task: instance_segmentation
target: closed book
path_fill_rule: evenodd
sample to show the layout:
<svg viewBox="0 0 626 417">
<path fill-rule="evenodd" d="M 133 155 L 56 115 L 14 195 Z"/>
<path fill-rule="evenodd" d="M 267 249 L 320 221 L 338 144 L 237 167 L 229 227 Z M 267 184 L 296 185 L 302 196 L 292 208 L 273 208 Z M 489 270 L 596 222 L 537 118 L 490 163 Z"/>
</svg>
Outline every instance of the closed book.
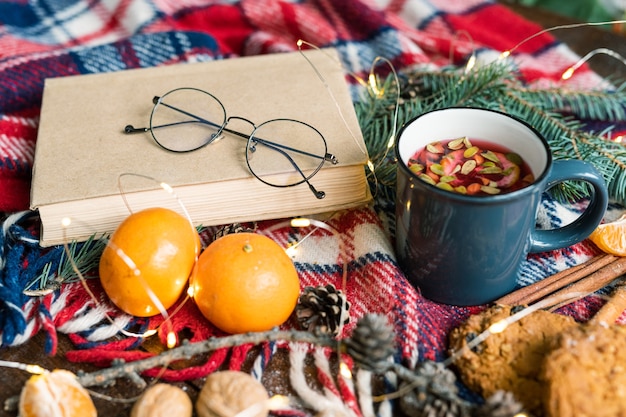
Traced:
<svg viewBox="0 0 626 417">
<path fill-rule="evenodd" d="M 33 171 L 30 208 L 39 212 L 42 226 L 41 244 L 47 247 L 68 240 L 84 240 L 95 234 L 110 233 L 132 212 L 157 206 L 187 211 L 194 224 L 207 226 L 315 214 L 353 207 L 367 203 L 371 198 L 364 168 L 368 157 L 345 77 L 334 48 L 248 57 L 48 79 L 45 83 Z M 163 134 L 154 129 L 155 138 L 147 131 L 134 134 L 125 133 L 125 126 L 149 127 L 154 104 L 152 98 L 180 88 L 191 88 L 180 106 L 193 106 L 202 90 L 218 99 L 225 110 L 228 120 L 226 131 L 208 145 L 191 152 L 176 153 L 165 150 L 154 140 Z M 273 187 L 255 177 L 247 159 L 254 158 L 255 173 L 262 172 L 261 179 L 280 184 L 297 182 L 314 171 L 320 161 L 297 161 L 301 179 L 291 166 L 286 169 L 281 152 L 250 152 L 256 148 L 247 138 L 258 127 L 259 135 L 264 122 L 275 119 L 288 120 L 285 130 L 302 123 L 315 128 L 326 141 L 327 151 L 336 158 L 336 165 L 327 160 L 309 181 L 314 190 L 326 194 L 319 199 L 306 182 L 293 186 Z M 177 139 L 186 140 L 193 135 L 193 126 L 180 123 L 175 130 Z M 299 137 L 293 137 L 294 148 L 306 147 Z M 173 193 L 165 192 L 160 182 L 172 188 Z"/>
</svg>

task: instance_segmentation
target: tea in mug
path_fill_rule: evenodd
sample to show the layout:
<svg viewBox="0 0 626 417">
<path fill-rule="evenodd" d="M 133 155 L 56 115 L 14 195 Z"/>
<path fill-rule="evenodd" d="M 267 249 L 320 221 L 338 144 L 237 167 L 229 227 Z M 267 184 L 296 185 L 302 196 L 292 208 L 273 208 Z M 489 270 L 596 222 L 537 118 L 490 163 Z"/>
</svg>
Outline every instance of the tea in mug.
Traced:
<svg viewBox="0 0 626 417">
<path fill-rule="evenodd" d="M 518 190 L 534 182 L 534 177 L 527 163 L 522 159 L 520 155 L 498 144 L 477 139 L 471 139 L 464 137 L 455 139 L 440 141 L 435 141 L 420 149 L 409 159 L 408 164 L 409 169 L 424 181 L 441 189 L 466 195 L 484 196 L 508 193 Z"/>
</svg>

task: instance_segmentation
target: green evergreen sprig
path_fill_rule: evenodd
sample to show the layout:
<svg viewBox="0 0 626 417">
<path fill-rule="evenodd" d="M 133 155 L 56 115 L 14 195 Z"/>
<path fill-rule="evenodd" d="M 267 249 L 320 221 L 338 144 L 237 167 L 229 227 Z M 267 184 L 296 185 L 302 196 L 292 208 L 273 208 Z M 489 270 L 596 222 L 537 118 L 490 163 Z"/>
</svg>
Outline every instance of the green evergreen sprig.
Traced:
<svg viewBox="0 0 626 417">
<path fill-rule="evenodd" d="M 76 282 L 81 278 L 76 270 L 85 278 L 90 278 L 94 276 L 89 274 L 97 269 L 102 252 L 108 241 L 104 236 L 97 237 L 93 234 L 87 241 L 80 243 L 73 241 L 67 244 L 67 249 L 63 246 L 59 246 L 54 249 L 60 252 L 60 258 L 55 269 L 52 262 L 45 264 L 40 273 L 29 282 L 25 287 L 24 294 L 32 296 L 41 296 L 59 289 L 61 285 L 69 283 Z"/>
<path fill-rule="evenodd" d="M 433 71 L 413 69 L 400 73 L 400 96 L 397 126 L 401 126 L 422 113 L 449 107 L 474 107 L 497 110 L 522 119 L 538 130 L 548 140 L 554 159 L 580 159 L 592 163 L 604 176 L 611 197 L 619 203 L 626 204 L 626 144 L 606 140 L 611 128 L 598 132 L 587 129 L 585 123 L 596 121 L 610 124 L 626 118 L 626 82 L 611 89 L 583 90 L 573 90 L 565 88 L 537 88 L 526 85 L 516 71 L 504 62 L 498 62 L 466 72 L 459 68 L 451 67 Z M 366 143 L 375 167 L 378 184 L 392 187 L 395 183 L 395 159 L 392 152 L 386 152 L 388 138 L 395 133 L 392 132 L 396 94 L 387 94 L 383 97 L 367 96 L 355 106 Z M 550 191 L 557 197 L 566 200 L 575 200 L 588 194 L 588 185 L 580 182 L 568 182 Z"/>
</svg>

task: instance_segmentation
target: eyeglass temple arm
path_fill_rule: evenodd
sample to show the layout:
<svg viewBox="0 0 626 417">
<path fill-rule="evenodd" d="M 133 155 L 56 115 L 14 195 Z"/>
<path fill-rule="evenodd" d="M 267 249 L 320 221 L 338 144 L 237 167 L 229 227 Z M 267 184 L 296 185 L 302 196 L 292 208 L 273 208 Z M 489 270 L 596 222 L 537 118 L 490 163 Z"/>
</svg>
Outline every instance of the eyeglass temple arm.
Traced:
<svg viewBox="0 0 626 417">
<path fill-rule="evenodd" d="M 311 153 L 295 148 L 280 144 L 261 138 L 256 137 L 251 139 L 258 143 L 260 143 L 266 146 L 276 148 L 281 148 L 282 150 L 289 151 L 314 158 L 323 159 L 330 162 L 334 165 L 338 163 L 338 160 L 335 155 L 329 153 L 325 153 L 323 157 L 322 156 Z M 225 128 L 224 131 L 241 135 L 237 132 L 235 132 Z M 247 134 L 241 136 L 248 138 Z M 275 149 L 278 151 L 280 149 Z"/>
<path fill-rule="evenodd" d="M 135 128 L 134 126 L 129 124 L 124 127 L 124 133 L 129 134 L 140 133 L 144 133 L 149 131 L 149 128 L 144 127 L 140 128 Z"/>
<path fill-rule="evenodd" d="M 222 126 L 193 114 L 177 107 L 168 104 L 163 102 L 159 96 L 155 96 L 153 99 L 153 104 L 160 104 L 166 107 L 195 119 L 199 122 L 210 125 L 216 127 L 221 128 Z M 150 128 L 146 127 L 136 128 L 131 125 L 125 125 L 124 132 L 128 134 L 137 133 L 143 133 L 147 132 L 151 129 L 155 129 L 165 127 L 169 127 L 188 123 L 191 121 L 182 121 L 184 122 L 179 122 L 162 125 L 154 126 Z"/>
<path fill-rule="evenodd" d="M 276 146 L 272 142 L 266 141 L 264 143 L 259 141 L 259 139 L 256 139 L 255 142 L 263 144 L 276 151 L 283 155 L 291 164 L 294 168 L 300 175 L 306 183 L 311 191 L 312 191 L 316 198 L 321 199 L 325 198 L 325 191 L 318 191 L 309 181 L 306 176 L 302 171 L 295 161 L 282 149 L 280 149 L 280 145 Z"/>
</svg>

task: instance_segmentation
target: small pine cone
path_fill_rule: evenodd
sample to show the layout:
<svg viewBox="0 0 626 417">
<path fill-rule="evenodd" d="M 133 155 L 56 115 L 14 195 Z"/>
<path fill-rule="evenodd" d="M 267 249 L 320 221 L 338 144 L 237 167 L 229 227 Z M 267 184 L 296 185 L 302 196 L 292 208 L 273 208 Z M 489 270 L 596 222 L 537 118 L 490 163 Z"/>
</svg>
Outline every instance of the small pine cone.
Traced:
<svg viewBox="0 0 626 417">
<path fill-rule="evenodd" d="M 517 401 L 511 392 L 501 390 L 496 392 L 488 398 L 486 399 L 485 403 L 475 408 L 472 413 L 472 417 L 512 417 L 520 415 L 529 415 L 524 409 L 523 405 Z"/>
<path fill-rule="evenodd" d="M 303 291 L 299 298 L 295 311 L 296 317 L 301 327 L 306 330 L 336 336 L 340 328 L 342 313 L 342 307 L 345 307 L 345 318 L 343 324 L 347 324 L 349 321 L 348 311 L 350 307 L 345 295 L 332 284 L 327 284 L 329 285 L 316 287 L 307 286 Z"/>
<path fill-rule="evenodd" d="M 438 398 L 432 396 L 423 398 L 422 401 L 415 401 L 415 397 L 412 399 L 405 399 L 405 395 L 401 400 L 401 410 L 406 416 L 413 417 L 471 417 L 469 406 L 465 402 L 454 400 L 449 400 Z"/>
<path fill-rule="evenodd" d="M 420 417 L 469 417 L 469 411 L 467 407 L 456 401 L 449 401 L 441 399 L 435 399 L 426 405 Z"/>
<path fill-rule="evenodd" d="M 415 370 L 416 380 L 403 381 L 400 386 L 400 390 L 410 387 L 411 391 L 402 396 L 400 400 L 400 407 L 404 414 L 411 417 L 436 417 L 443 416 L 470 417 L 470 407 L 467 402 L 458 397 L 458 388 L 456 384 L 456 377 L 452 371 L 439 362 L 426 361 L 419 364 Z"/>
<path fill-rule="evenodd" d="M 245 226 L 240 223 L 235 223 L 226 225 L 217 230 L 213 235 L 213 241 L 228 234 L 240 233 L 245 232 L 255 232 L 257 227 L 256 223 L 252 223 L 252 227 Z"/>
<path fill-rule="evenodd" d="M 426 361 L 419 363 L 414 372 L 428 381 L 428 389 L 439 396 L 446 398 L 453 398 L 457 396 L 458 392 L 458 388 L 456 384 L 457 379 L 456 376 L 452 370 L 441 363 L 432 361 Z"/>
<path fill-rule="evenodd" d="M 411 72 L 413 73 L 404 74 L 400 79 L 400 93 L 401 99 L 408 100 L 414 99 L 418 96 L 423 96 L 428 95 L 428 92 L 432 89 L 427 89 L 424 83 L 423 78 L 419 72 Z"/>
<path fill-rule="evenodd" d="M 367 370 L 378 372 L 384 372 L 390 365 L 388 359 L 394 352 L 394 343 L 395 335 L 385 316 L 374 314 L 367 314 L 358 322 L 353 332 L 352 336 L 345 341 L 347 353 L 353 358 L 358 365 Z"/>
</svg>

